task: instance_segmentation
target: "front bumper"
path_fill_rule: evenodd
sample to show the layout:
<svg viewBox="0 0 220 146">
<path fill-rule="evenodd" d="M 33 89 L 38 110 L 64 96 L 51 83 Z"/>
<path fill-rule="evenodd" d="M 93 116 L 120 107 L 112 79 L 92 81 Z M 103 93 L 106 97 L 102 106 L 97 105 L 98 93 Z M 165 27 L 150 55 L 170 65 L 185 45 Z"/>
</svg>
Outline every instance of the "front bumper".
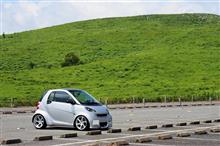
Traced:
<svg viewBox="0 0 220 146">
<path fill-rule="evenodd" d="M 111 128 L 112 126 L 112 117 L 109 113 L 107 116 L 103 117 L 99 117 L 95 116 L 91 119 L 89 120 L 90 124 L 90 129 L 101 129 L 99 128 L 104 129 Z"/>
</svg>

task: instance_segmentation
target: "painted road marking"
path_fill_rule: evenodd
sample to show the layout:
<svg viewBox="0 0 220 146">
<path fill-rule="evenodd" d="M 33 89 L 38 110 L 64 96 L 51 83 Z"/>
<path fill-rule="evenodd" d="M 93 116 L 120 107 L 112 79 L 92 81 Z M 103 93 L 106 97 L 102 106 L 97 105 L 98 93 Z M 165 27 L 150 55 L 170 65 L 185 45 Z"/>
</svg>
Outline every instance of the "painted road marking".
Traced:
<svg viewBox="0 0 220 146">
<path fill-rule="evenodd" d="M 168 146 L 168 145 L 154 144 L 140 143 L 128 143 L 131 145 L 144 146 Z M 169 146 L 177 146 L 175 145 L 170 145 L 169 143 Z"/>
<path fill-rule="evenodd" d="M 75 142 L 62 144 L 52 145 L 53 146 L 65 146 L 77 144 L 83 144 L 87 143 L 100 142 L 107 141 L 116 140 L 130 138 L 140 137 L 147 136 L 152 136 L 150 137 L 157 136 L 163 134 L 171 134 L 179 132 L 187 132 L 185 131 L 189 132 L 192 131 L 190 132 L 197 130 L 206 130 L 211 128 L 215 128 L 219 126 L 218 124 L 217 126 L 203 127 L 195 128 L 180 130 L 175 130 L 163 132 L 155 133 L 147 134 L 133 135 L 125 136 L 114 138 L 107 138 L 96 140 L 91 140 L 80 142 Z"/>
<path fill-rule="evenodd" d="M 178 137 L 172 137 L 176 139 L 190 140 L 194 140 L 199 141 L 197 140 L 202 141 L 207 141 L 220 142 L 220 140 L 218 139 L 211 139 L 197 138 L 191 138 L 189 137 L 185 138 L 187 137 L 182 138 Z"/>
<path fill-rule="evenodd" d="M 87 140 L 87 139 L 76 138 L 72 137 L 74 138 L 66 138 L 54 137 L 54 139 L 58 140 L 67 141 L 71 141 L 76 140 L 74 141 L 79 141 L 79 142 Z"/>
</svg>

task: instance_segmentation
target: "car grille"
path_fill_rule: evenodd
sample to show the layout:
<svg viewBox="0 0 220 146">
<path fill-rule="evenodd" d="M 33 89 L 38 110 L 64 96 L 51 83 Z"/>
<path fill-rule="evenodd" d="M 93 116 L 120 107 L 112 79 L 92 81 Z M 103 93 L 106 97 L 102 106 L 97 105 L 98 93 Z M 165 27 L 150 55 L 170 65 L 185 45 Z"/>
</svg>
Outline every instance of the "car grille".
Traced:
<svg viewBox="0 0 220 146">
<path fill-rule="evenodd" d="M 107 116 L 107 114 L 97 114 L 97 117 L 103 117 Z"/>
<path fill-rule="evenodd" d="M 107 126 L 107 122 L 100 122 L 100 127 L 106 127 Z"/>
</svg>

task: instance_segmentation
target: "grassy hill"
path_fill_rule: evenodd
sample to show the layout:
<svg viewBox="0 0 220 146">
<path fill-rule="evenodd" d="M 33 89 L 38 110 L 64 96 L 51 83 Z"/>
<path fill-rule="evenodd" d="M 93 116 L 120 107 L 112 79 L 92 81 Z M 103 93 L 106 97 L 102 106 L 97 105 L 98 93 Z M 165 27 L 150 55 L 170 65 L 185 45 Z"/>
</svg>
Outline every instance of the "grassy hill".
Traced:
<svg viewBox="0 0 220 146">
<path fill-rule="evenodd" d="M 108 102 L 129 102 L 133 97 L 137 100 L 144 98 L 148 101 L 160 101 L 162 97 L 167 96 L 169 100 L 175 100 L 179 97 L 190 100 L 193 95 L 195 100 L 204 100 L 211 96 L 217 98 L 220 94 L 220 16 L 208 14 L 179 14 L 177 15 L 152 15 L 129 17 L 100 19 L 70 23 L 66 24 L 42 29 L 10 34 L 0 37 L 1 48 L 0 49 L 0 106 L 5 106 L 10 99 L 17 98 L 16 103 L 20 105 L 27 105 L 34 104 L 44 90 L 52 88 L 64 88 L 66 87 L 79 88 L 86 90 L 99 99 L 103 100 L 108 98 Z M 60 67 L 65 55 L 70 52 L 74 52 L 81 59 L 81 64 L 69 67 Z"/>
</svg>

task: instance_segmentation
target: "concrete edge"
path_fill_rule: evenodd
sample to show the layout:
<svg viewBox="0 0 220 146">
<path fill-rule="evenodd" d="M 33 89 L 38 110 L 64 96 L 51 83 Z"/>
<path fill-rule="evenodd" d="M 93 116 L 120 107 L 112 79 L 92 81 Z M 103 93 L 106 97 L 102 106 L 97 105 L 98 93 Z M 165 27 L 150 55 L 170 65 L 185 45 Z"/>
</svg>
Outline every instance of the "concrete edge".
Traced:
<svg viewBox="0 0 220 146">
<path fill-rule="evenodd" d="M 110 129 L 106 132 L 109 133 L 121 133 L 123 131 L 120 129 Z"/>
<path fill-rule="evenodd" d="M 22 140 L 20 139 L 6 139 L 2 140 L 0 144 L 4 144 L 2 145 L 9 144 L 17 144 L 22 142 Z"/>
<path fill-rule="evenodd" d="M 141 127 L 132 127 L 128 128 L 128 131 L 140 131 L 141 129 Z"/>
<path fill-rule="evenodd" d="M 95 130 L 93 131 L 89 131 L 85 134 L 88 135 L 98 135 L 102 134 L 101 130 Z"/>
<path fill-rule="evenodd" d="M 42 136 L 38 137 L 36 137 L 35 136 L 34 141 L 39 141 L 52 140 L 53 138 L 53 136 Z"/>
<path fill-rule="evenodd" d="M 60 138 L 70 138 L 77 137 L 77 133 L 70 133 L 66 134 L 60 135 Z"/>
</svg>

